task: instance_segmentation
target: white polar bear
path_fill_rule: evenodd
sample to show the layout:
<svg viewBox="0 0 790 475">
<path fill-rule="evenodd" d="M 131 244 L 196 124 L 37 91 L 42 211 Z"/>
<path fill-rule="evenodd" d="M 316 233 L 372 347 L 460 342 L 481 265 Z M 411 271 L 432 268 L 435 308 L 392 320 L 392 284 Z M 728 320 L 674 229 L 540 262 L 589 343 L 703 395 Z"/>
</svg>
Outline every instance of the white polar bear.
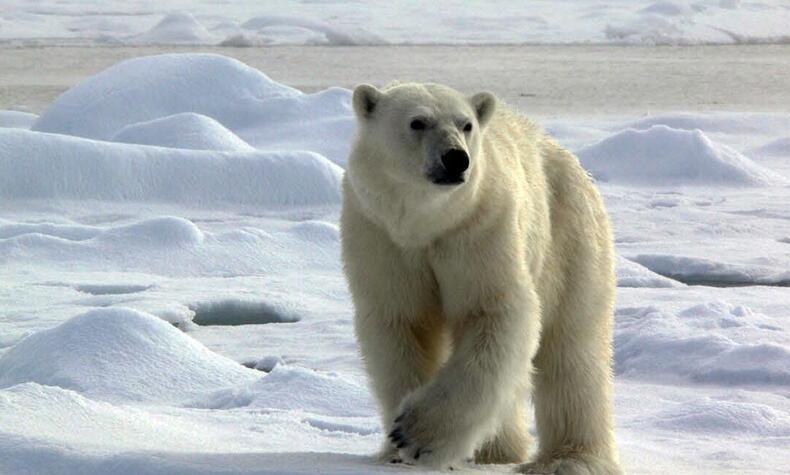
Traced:
<svg viewBox="0 0 790 475">
<path fill-rule="evenodd" d="M 442 85 L 401 83 L 379 90 L 367 84 L 356 87 L 352 99 L 359 126 L 345 176 L 341 225 L 343 260 L 355 308 L 355 331 L 388 434 L 381 456 L 444 469 L 473 455 L 479 463 L 521 463 L 526 459 L 529 439 L 524 408 L 527 392 L 532 392 L 540 441 L 536 461 L 519 467 L 523 473 L 603 474 L 620 473 L 612 426 L 611 331 L 615 285 L 610 227 L 600 196 L 578 160 L 525 119 L 500 106 L 489 92 L 467 97 Z"/>
</svg>

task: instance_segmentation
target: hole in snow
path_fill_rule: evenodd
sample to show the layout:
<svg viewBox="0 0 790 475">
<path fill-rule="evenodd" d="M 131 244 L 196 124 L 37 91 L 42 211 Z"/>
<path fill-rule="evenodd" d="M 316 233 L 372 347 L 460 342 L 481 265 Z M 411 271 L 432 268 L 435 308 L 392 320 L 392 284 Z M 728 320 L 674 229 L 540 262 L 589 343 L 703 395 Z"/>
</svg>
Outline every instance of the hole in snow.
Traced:
<svg viewBox="0 0 790 475">
<path fill-rule="evenodd" d="M 191 305 L 190 308 L 195 314 L 192 320 L 195 324 L 206 326 L 234 326 L 252 324 L 285 323 L 299 322 L 300 317 L 294 313 L 266 302 L 229 299 L 225 300 L 204 302 Z"/>
<path fill-rule="evenodd" d="M 115 295 L 141 292 L 151 288 L 153 285 L 135 285 L 113 284 L 81 284 L 74 287 L 77 291 L 93 295 Z"/>
<path fill-rule="evenodd" d="M 655 273 L 670 279 L 692 286 L 729 287 L 763 286 L 780 287 L 790 287 L 790 277 L 783 273 L 777 273 L 772 268 L 725 263 L 702 258 L 671 255 L 645 254 L 627 258 L 634 261 Z"/>
<path fill-rule="evenodd" d="M 285 362 L 281 357 L 277 356 L 267 356 L 257 360 L 250 360 L 242 362 L 241 364 L 248 368 L 258 370 L 267 373 L 271 372 L 274 368 L 276 366 Z"/>
<path fill-rule="evenodd" d="M 690 286 L 703 286 L 724 288 L 735 287 L 761 286 L 780 287 L 790 287 L 790 279 L 782 279 L 770 281 L 762 281 L 748 278 L 742 279 L 734 275 L 724 275 L 686 274 L 679 274 L 668 272 L 661 272 L 651 269 L 658 274 L 668 278 Z"/>
</svg>

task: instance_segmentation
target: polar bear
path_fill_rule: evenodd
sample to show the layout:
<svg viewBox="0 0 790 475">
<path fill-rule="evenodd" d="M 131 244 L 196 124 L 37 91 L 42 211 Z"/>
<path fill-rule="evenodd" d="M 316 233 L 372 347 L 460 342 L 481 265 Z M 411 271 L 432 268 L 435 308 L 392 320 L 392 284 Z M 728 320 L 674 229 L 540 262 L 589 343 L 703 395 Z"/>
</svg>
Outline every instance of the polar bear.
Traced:
<svg viewBox="0 0 790 475">
<path fill-rule="evenodd" d="M 439 84 L 395 83 L 380 90 L 367 84 L 356 87 L 351 101 L 359 124 L 344 179 L 341 230 L 343 263 L 355 309 L 355 331 L 387 435 L 381 455 L 390 462 L 402 461 L 444 469 L 474 456 L 477 463 L 524 463 L 529 443 L 525 407 L 528 392 L 533 396 L 539 445 L 535 461 L 518 467 L 522 473 L 604 474 L 620 473 L 612 422 L 611 332 L 615 286 L 610 225 L 599 194 L 577 159 L 529 122 L 484 92 L 469 97 Z"/>
</svg>

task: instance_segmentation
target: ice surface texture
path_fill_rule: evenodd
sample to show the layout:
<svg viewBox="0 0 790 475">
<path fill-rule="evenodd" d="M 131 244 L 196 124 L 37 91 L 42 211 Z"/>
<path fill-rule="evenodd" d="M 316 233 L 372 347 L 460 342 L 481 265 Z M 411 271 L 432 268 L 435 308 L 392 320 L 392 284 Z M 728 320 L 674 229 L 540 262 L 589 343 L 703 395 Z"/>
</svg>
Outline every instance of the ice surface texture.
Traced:
<svg viewBox="0 0 790 475">
<path fill-rule="evenodd" d="M 0 18 L 0 39 L 36 38 L 43 41 L 66 38 L 84 38 L 98 43 L 123 44 L 221 44 L 231 46 L 253 46 L 285 44 L 315 44 L 339 46 L 382 44 L 510 44 L 531 43 L 708 44 L 787 42 L 789 37 L 786 3 L 781 0 L 729 0 L 711 1 L 669 0 L 579 0 L 574 2 L 485 0 L 454 0 L 417 4 L 402 0 L 384 2 L 279 0 L 272 2 L 245 0 L 223 3 L 220 12 L 213 1 L 201 0 L 186 3 L 173 0 L 163 0 L 154 4 L 112 1 L 86 4 L 77 0 L 8 0 L 5 15 Z"/>
</svg>

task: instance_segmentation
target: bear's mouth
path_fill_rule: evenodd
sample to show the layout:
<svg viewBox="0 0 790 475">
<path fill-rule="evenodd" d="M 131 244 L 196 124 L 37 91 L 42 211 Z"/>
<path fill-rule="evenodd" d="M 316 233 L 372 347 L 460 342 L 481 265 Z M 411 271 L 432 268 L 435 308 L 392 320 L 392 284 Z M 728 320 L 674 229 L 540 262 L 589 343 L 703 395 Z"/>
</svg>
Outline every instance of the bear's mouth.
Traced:
<svg viewBox="0 0 790 475">
<path fill-rule="evenodd" d="M 438 185 L 445 186 L 459 185 L 465 182 L 465 179 L 462 175 L 457 177 L 443 177 L 431 179 L 433 183 Z"/>
<path fill-rule="evenodd" d="M 434 184 L 442 186 L 456 186 L 465 182 L 465 173 L 449 173 L 443 169 L 436 169 L 427 174 L 428 179 Z"/>
</svg>

